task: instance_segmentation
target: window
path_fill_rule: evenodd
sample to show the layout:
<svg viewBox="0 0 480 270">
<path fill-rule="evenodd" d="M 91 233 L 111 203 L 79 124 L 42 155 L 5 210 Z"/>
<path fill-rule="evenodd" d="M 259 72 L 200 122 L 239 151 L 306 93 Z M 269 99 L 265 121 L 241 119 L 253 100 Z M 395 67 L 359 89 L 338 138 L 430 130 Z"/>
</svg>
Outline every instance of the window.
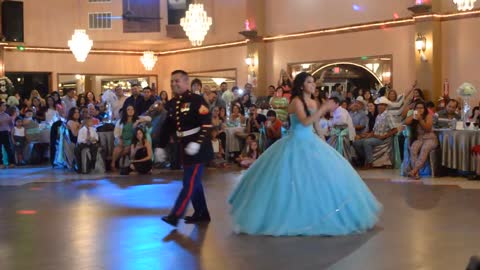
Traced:
<svg viewBox="0 0 480 270">
<path fill-rule="evenodd" d="M 107 12 L 105 13 L 89 13 L 89 29 L 111 29 L 112 18 L 112 14 L 111 12 Z"/>
</svg>

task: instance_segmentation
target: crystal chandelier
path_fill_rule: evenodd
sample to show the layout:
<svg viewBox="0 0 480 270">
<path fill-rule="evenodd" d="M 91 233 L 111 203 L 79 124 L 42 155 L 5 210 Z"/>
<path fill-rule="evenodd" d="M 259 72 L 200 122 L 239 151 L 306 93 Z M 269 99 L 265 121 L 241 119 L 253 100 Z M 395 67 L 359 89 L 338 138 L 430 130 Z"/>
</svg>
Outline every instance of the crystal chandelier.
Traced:
<svg viewBox="0 0 480 270">
<path fill-rule="evenodd" d="M 68 45 L 75 57 L 78 62 L 85 62 L 89 52 L 93 46 L 93 42 L 86 33 L 86 30 L 82 29 L 75 29 L 73 34 L 71 40 L 68 41 Z"/>
<path fill-rule="evenodd" d="M 185 17 L 181 18 L 180 25 L 182 26 L 193 46 L 200 46 L 202 43 L 212 23 L 212 18 L 207 16 L 207 14 L 204 9 L 203 4 L 190 4 L 189 9 L 186 13 Z"/>
<path fill-rule="evenodd" d="M 474 7 L 474 2 L 475 4 L 476 0 L 453 0 L 454 4 L 456 4 L 459 11 L 465 11 L 472 10 Z"/>
<path fill-rule="evenodd" d="M 158 58 L 155 55 L 153 51 L 145 51 L 144 53 L 143 51 L 143 56 L 140 57 L 140 59 L 142 63 L 147 71 L 151 71 L 155 65 L 155 62 L 156 64 Z"/>
</svg>

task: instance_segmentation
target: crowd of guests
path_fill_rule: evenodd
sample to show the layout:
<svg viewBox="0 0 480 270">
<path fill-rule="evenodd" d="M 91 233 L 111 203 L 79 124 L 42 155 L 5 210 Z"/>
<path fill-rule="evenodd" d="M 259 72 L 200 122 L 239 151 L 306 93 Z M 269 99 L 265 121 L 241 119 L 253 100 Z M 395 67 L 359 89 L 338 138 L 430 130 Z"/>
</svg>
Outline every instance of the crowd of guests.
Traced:
<svg viewBox="0 0 480 270">
<path fill-rule="evenodd" d="M 9 167 L 26 164 L 23 156 L 27 144 L 35 139 L 35 131 L 42 123 L 52 127 L 57 123 L 65 123 L 69 139 L 75 146 L 76 167 L 86 166 L 88 172 L 94 169 L 99 149 L 97 127 L 105 122 L 114 122 L 113 132 L 115 140 L 113 153 L 107 164 L 113 171 L 125 169 L 140 173 L 150 173 L 154 161 L 164 167 L 181 168 L 174 137 L 166 149 L 158 149 L 160 144 L 158 135 L 166 116 L 163 106 L 169 99 L 167 92 L 156 93 L 149 87 L 142 88 L 134 83 L 130 89 L 131 95 L 127 97 L 121 87 L 113 88 L 114 97 L 108 102 L 90 91 L 77 95 L 75 90 L 65 88 L 62 98 L 59 92 L 53 92 L 42 98 L 37 90 L 33 90 L 28 98 L 17 97 L 18 103 L 12 104 L 0 103 L 0 144 L 4 147 Z M 433 127 L 450 127 L 453 119 L 460 120 L 459 102 L 454 99 L 445 99 L 437 104 L 424 98 L 423 91 L 415 86 L 401 95 L 387 85 L 379 89 L 364 89 L 353 86 L 346 90 L 342 84 L 336 84 L 331 91 L 316 90 L 313 97 L 320 104 L 331 102 L 334 109 L 315 125 L 317 134 L 356 166 L 365 169 L 374 168 L 379 149 L 386 148 L 384 156 L 391 155 L 393 139 L 398 140 L 401 159 L 405 165 L 405 174 L 418 179 L 419 173 L 426 163 L 429 153 L 439 145 Z M 233 162 L 244 168 L 248 168 L 271 145 L 280 138 L 289 127 L 288 109 L 292 79 L 283 71 L 277 85 L 270 85 L 266 96 L 256 97 L 252 92 L 253 86 L 247 82 L 243 89 L 235 86 L 230 89 L 225 81 L 215 91 L 196 78 L 191 83 L 191 91 L 202 96 L 209 108 L 213 127 L 210 135 L 215 157 L 210 166 L 221 168 L 230 167 Z M 228 153 L 226 128 L 233 126 L 244 127 L 234 134 L 242 146 L 239 152 Z M 480 109 L 477 105 L 468 116 L 468 121 L 477 127 L 480 120 Z M 87 164 L 81 164 L 83 150 L 89 150 L 91 158 Z M 125 157 L 129 160 L 126 166 Z"/>
</svg>

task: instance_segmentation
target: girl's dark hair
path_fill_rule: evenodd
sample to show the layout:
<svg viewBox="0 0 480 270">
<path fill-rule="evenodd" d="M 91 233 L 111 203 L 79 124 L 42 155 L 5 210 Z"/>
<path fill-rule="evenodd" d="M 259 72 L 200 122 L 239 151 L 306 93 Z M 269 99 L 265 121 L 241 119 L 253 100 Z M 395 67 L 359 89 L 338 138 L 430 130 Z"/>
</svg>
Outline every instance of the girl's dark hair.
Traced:
<svg viewBox="0 0 480 270">
<path fill-rule="evenodd" d="M 60 104 L 61 106 L 62 102 L 59 92 L 55 91 L 54 90 L 51 94 L 52 97 L 54 97 L 55 104 Z M 58 101 L 57 99 L 56 101 L 54 96 L 57 96 L 58 97 Z"/>
<path fill-rule="evenodd" d="M 425 100 L 423 92 L 420 88 L 415 88 L 414 91 L 417 91 L 419 93 L 419 97 L 421 100 Z"/>
<path fill-rule="evenodd" d="M 48 102 L 49 99 L 52 99 L 53 103 L 53 109 L 56 110 L 57 110 L 55 104 L 56 106 L 56 102 L 53 96 L 52 95 L 48 95 L 46 98 L 46 101 L 47 109 L 51 107 L 50 106 Z"/>
<path fill-rule="evenodd" d="M 160 99 L 161 99 L 162 94 L 165 93 L 166 97 L 166 100 L 161 100 L 165 102 L 168 101 L 168 93 L 164 90 L 162 91 L 161 91 L 159 95 Z"/>
<path fill-rule="evenodd" d="M 86 103 L 88 103 L 88 94 L 91 93 L 93 97 L 93 102 L 97 103 L 95 102 L 97 102 L 96 99 L 95 95 L 92 91 L 88 91 L 85 93 Z"/>
<path fill-rule="evenodd" d="M 24 120 L 23 119 L 22 117 L 16 117 L 15 119 L 15 123 L 20 120 Z"/>
<path fill-rule="evenodd" d="M 75 111 L 78 111 L 80 114 L 80 110 L 78 108 L 74 107 L 70 109 L 68 113 L 67 122 L 68 120 L 79 121 L 79 119 L 75 120 L 73 117 L 73 116 L 75 113 Z"/>
<path fill-rule="evenodd" d="M 410 145 L 416 140 L 418 136 L 417 133 L 419 122 L 418 120 L 413 119 L 413 120 L 411 124 L 411 136 Z M 422 101 L 419 101 L 415 103 L 415 108 L 414 106 L 415 110 L 417 106 L 421 104 L 424 108 L 424 112 L 422 116 L 423 118 L 427 117 L 428 113 L 427 106 L 426 108 L 426 103 Z"/>
<path fill-rule="evenodd" d="M 260 156 L 261 152 L 258 141 L 257 142 L 256 138 L 251 142 L 253 143 L 254 141 L 257 145 L 256 156 L 255 158 L 258 158 Z M 248 153 L 247 151 L 247 156 L 250 157 L 254 154 L 254 153 L 251 147 L 250 146 Z"/>
<path fill-rule="evenodd" d="M 310 111 L 309 113 L 308 107 L 305 100 L 304 101 L 303 92 L 303 86 L 305 82 L 308 77 L 312 77 L 312 75 L 306 72 L 302 72 L 298 74 L 297 74 L 294 80 L 291 95 L 291 100 L 292 102 L 295 97 L 298 97 L 301 101 L 303 103 L 305 112 L 307 116 L 310 116 Z"/>
<path fill-rule="evenodd" d="M 78 98 L 76 102 L 77 107 L 80 107 L 78 108 L 85 106 L 87 102 L 86 96 L 84 94 L 80 94 L 79 96 L 78 94 Z M 84 99 L 85 103 L 83 105 L 79 102 L 83 99 Z"/>
<path fill-rule="evenodd" d="M 124 124 L 126 123 L 128 119 L 128 115 L 127 111 L 128 107 L 132 107 L 134 110 L 134 116 L 133 114 L 132 120 L 133 124 L 137 119 L 138 121 L 138 117 L 134 107 L 135 106 L 129 105 L 122 111 L 122 116 L 120 120 L 120 124 Z"/>
<path fill-rule="evenodd" d="M 144 129 L 140 127 L 137 127 L 134 132 L 134 135 L 132 139 L 132 145 L 136 145 L 139 141 L 137 137 L 138 130 L 139 131 L 141 131 L 143 135 L 143 138 L 141 144 L 144 145 L 145 145 L 146 137 L 146 133 Z"/>
</svg>

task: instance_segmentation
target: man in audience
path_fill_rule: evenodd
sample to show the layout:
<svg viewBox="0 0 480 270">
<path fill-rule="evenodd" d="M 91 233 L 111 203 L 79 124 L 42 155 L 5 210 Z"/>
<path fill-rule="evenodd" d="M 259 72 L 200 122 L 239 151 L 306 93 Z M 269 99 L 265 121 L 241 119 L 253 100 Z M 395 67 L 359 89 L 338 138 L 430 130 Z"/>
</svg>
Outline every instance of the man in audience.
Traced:
<svg viewBox="0 0 480 270">
<path fill-rule="evenodd" d="M 282 123 L 276 116 L 276 112 L 273 110 L 269 110 L 267 113 L 267 120 L 265 123 L 266 130 L 267 144 L 267 148 L 279 139 L 281 138 L 282 134 Z"/>
<path fill-rule="evenodd" d="M 360 157 L 364 157 L 365 161 L 364 169 L 372 168 L 373 158 L 373 148 L 384 143 L 387 139 L 393 136 L 397 133 L 397 129 L 391 115 L 388 113 L 387 106 L 391 103 L 387 98 L 383 96 L 374 102 L 378 105 L 378 115 L 376 119 L 375 125 L 373 129 L 373 132 L 361 134 L 360 139 L 354 142 L 354 146 L 357 153 Z"/>
<path fill-rule="evenodd" d="M 351 108 L 350 114 L 353 124 L 355 128 L 356 134 L 363 134 L 367 132 L 368 132 L 368 118 L 365 112 L 364 105 L 361 101 L 357 100 L 354 100 L 353 104 L 352 104 L 350 110 Z"/>
<path fill-rule="evenodd" d="M 343 85 L 339 84 L 341 83 L 336 83 L 333 88 L 332 93 L 331 91 L 330 97 L 337 97 L 340 102 L 343 101 L 344 97 L 343 96 Z"/>
<path fill-rule="evenodd" d="M 62 97 L 62 101 L 65 107 L 64 108 L 66 113 L 67 113 L 71 110 L 69 109 L 76 107 L 75 90 L 73 89 L 64 89 L 63 91 L 65 95 Z"/>
<path fill-rule="evenodd" d="M 333 109 L 332 113 L 333 117 L 330 121 L 329 126 L 331 127 L 330 136 L 328 143 L 334 148 L 348 160 L 350 161 L 352 157 L 351 141 L 355 139 L 356 134 L 352 119 L 349 114 L 347 110 L 340 105 L 340 100 L 336 97 L 331 97 L 328 101 Z"/>
<path fill-rule="evenodd" d="M 239 88 L 235 86 L 230 90 L 228 89 L 222 94 L 221 98 L 225 103 L 226 104 L 230 104 L 235 100 L 234 93 L 233 91 Z"/>
<path fill-rule="evenodd" d="M 243 95 L 248 94 L 250 96 L 250 100 L 252 104 L 255 104 L 257 99 L 255 95 L 253 93 L 253 85 L 249 83 L 246 83 L 245 86 Z"/>
<path fill-rule="evenodd" d="M 152 94 L 153 94 L 152 90 L 151 88 L 147 86 L 148 87 L 143 88 L 143 101 L 144 102 L 140 103 L 139 108 L 135 108 L 137 115 L 143 115 L 154 103 L 155 99 Z"/>
<path fill-rule="evenodd" d="M 78 168 L 78 170 L 80 173 L 84 171 L 88 173 L 95 168 L 98 146 L 97 141 L 98 143 L 99 138 L 95 128 L 92 126 L 94 125 L 93 118 L 89 116 L 83 120 L 84 125 L 79 131 L 77 141 L 77 145 L 75 149 L 75 156 Z M 90 149 L 90 162 L 87 164 L 82 164 L 82 149 Z M 85 171 L 83 166 L 86 166 Z M 92 103 L 88 105 L 93 105 Z"/>
<path fill-rule="evenodd" d="M 127 98 L 124 94 L 124 92 L 121 86 L 117 86 L 114 91 L 115 92 L 116 100 L 113 102 L 112 107 L 112 115 L 114 120 L 117 120 L 121 118 L 120 110 L 123 106 Z"/>
<path fill-rule="evenodd" d="M 454 99 L 450 99 L 447 103 L 445 109 L 438 111 L 438 117 L 434 117 L 434 126 L 440 128 L 445 128 L 449 127 L 449 123 L 454 119 L 456 120 L 460 120 L 461 116 L 456 112 L 458 107 L 458 101 Z"/>
<path fill-rule="evenodd" d="M 123 105 L 122 109 L 125 110 L 129 105 L 133 106 L 137 115 L 139 115 L 139 111 L 143 109 L 144 98 L 141 96 L 140 91 L 140 85 L 138 84 L 133 84 L 131 87 L 131 91 L 132 95 L 126 99 Z"/>
</svg>

